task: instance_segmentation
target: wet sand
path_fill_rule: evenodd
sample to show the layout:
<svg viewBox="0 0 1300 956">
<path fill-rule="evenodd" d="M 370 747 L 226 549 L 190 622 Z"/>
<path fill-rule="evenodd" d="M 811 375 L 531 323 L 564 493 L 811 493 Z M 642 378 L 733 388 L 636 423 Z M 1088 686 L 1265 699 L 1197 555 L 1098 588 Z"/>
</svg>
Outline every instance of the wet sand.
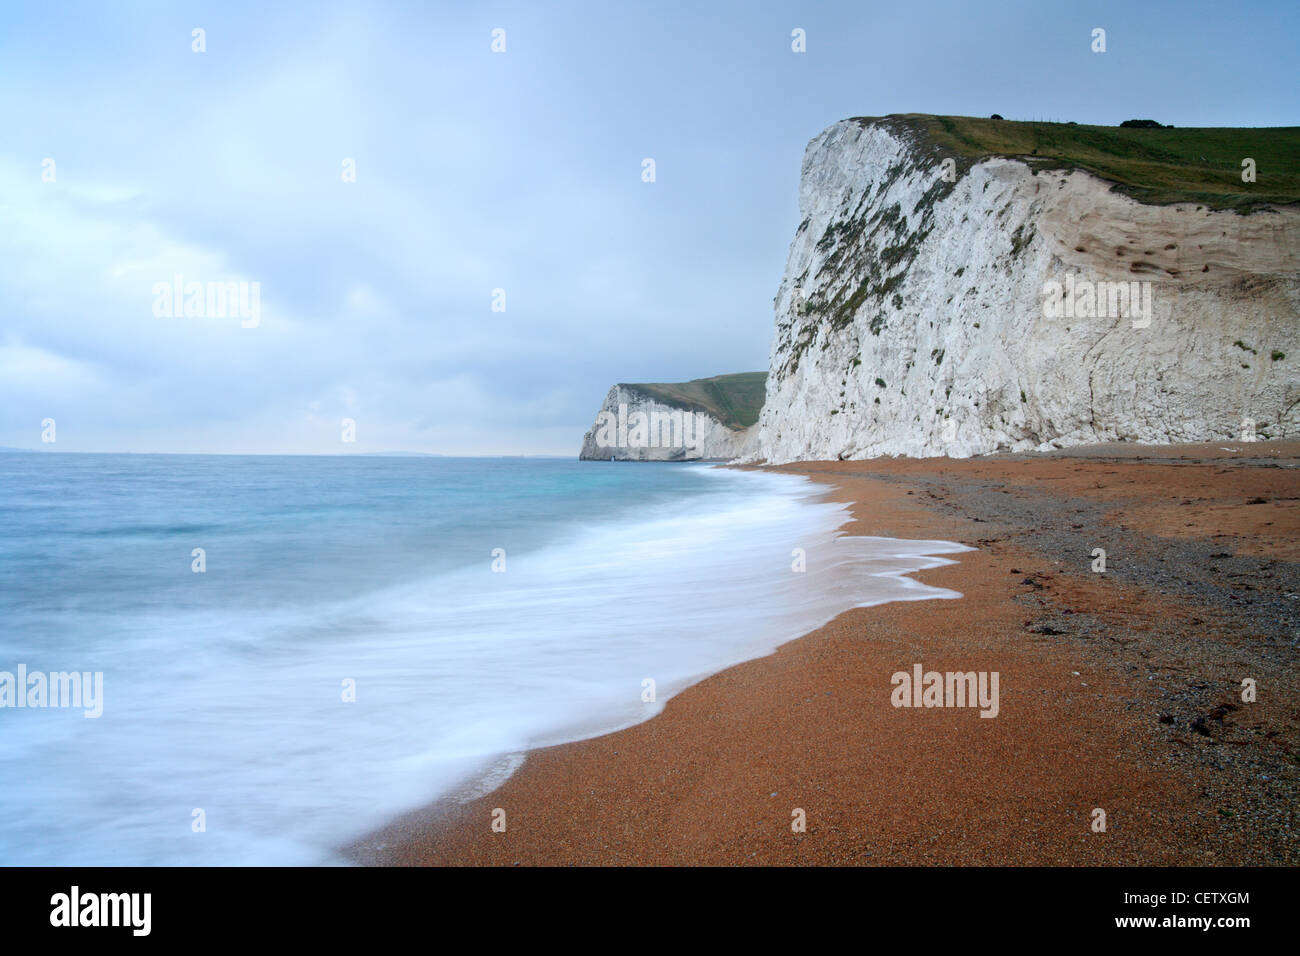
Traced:
<svg viewBox="0 0 1300 956">
<path fill-rule="evenodd" d="M 397 865 L 1300 864 L 1300 470 L 1300 442 L 1172 447 L 1109 446 L 1043 455 L 805 463 L 777 468 L 828 483 L 830 497 L 853 506 L 847 533 L 959 541 L 979 549 L 915 578 L 963 593 L 960 601 L 926 600 L 855 609 L 771 654 L 730 668 L 679 693 L 650 721 L 603 737 L 530 752 L 522 768 L 497 790 L 464 804 L 449 802 L 413 813 L 347 850 L 357 862 Z M 984 720 L 974 708 L 895 708 L 890 677 L 919 663 L 928 670 L 999 672 L 1000 713 Z M 1242 679 L 1256 681 L 1257 701 L 1242 701 Z M 1106 549 L 1106 572 L 1093 571 L 1093 549 Z M 505 810 L 505 832 L 491 828 L 496 809 Z M 1094 831 L 1095 810 L 1105 811 L 1105 832 Z"/>
</svg>

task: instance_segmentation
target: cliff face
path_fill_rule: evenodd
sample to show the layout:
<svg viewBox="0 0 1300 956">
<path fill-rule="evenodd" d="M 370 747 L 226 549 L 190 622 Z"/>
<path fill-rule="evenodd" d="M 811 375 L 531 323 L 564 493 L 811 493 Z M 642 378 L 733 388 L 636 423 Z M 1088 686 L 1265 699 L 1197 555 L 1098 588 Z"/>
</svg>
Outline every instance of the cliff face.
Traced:
<svg viewBox="0 0 1300 956">
<path fill-rule="evenodd" d="M 635 385 L 618 384 L 610 389 L 593 426 L 584 436 L 580 460 L 681 461 L 711 459 L 734 459 L 750 452 L 756 428 L 733 429 L 706 412 L 677 403 L 668 404 Z"/>
<path fill-rule="evenodd" d="M 1169 442 L 1237 440 L 1253 426 L 1260 439 L 1300 434 L 1300 212 L 1293 207 L 1266 208 L 1248 215 L 1187 205 L 1143 205 L 1085 171 L 1037 168 L 1010 158 L 952 159 L 909 125 L 887 118 L 837 122 L 808 144 L 800 184 L 801 219 L 776 299 L 776 330 L 758 434 L 742 458 L 775 462 L 891 455 L 958 457 L 1004 450 L 1020 451 L 1108 441 Z"/>
</svg>

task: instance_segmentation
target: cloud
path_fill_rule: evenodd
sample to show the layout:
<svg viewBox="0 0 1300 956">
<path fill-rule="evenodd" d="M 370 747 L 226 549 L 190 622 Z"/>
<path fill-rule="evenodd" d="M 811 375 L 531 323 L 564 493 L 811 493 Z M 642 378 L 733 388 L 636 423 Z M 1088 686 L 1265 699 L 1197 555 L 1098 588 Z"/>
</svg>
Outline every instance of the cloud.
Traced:
<svg viewBox="0 0 1300 956">
<path fill-rule="evenodd" d="M 910 7 L 879 13 L 845 2 L 800 15 L 810 52 L 791 55 L 786 8 L 736 3 L 707 10 L 506 3 L 487 12 L 444 5 L 268 5 L 241 0 L 194 9 L 74 1 L 51 9 L 0 12 L 0 113 L 7 119 L 0 157 L 0 281 L 4 301 L 0 444 L 31 446 L 33 421 L 57 413 L 61 448 L 110 451 L 338 452 L 340 418 L 357 417 L 359 440 L 395 450 L 574 453 L 609 385 L 617 381 L 668 381 L 765 367 L 783 256 L 798 221 L 797 180 L 803 144 L 827 124 L 848 115 L 926 108 L 974 115 L 1060 112 L 1082 122 L 1118 119 L 1075 109 L 1098 95 L 1069 68 L 1048 69 L 1075 29 L 1064 14 L 1027 9 L 999 14 L 953 2 L 946 17 Z M 1285 122 L 1295 86 L 1284 14 L 1268 14 L 1240 64 L 1207 64 L 1178 85 L 1126 84 L 1161 91 L 1148 112 L 1179 125 L 1223 88 L 1271 90 L 1239 107 L 1246 125 Z M 255 330 L 225 319 L 154 316 L 152 287 L 180 274 L 189 282 L 257 281 L 263 317 Z M 1179 35 L 1137 66 L 1157 78 L 1181 67 L 1178 49 L 1219 41 L 1223 20 L 1206 6 L 1183 28 L 1122 7 L 1113 32 L 1176 30 Z M 917 35 L 936 47 L 1000 62 L 1000 70 L 974 77 L 898 42 L 879 43 L 863 58 L 863 39 Z M 510 36 L 507 54 L 490 53 L 489 30 L 504 23 Z M 207 29 L 207 53 L 190 51 L 191 20 Z M 640 181 L 644 156 L 657 159 L 658 182 Z M 490 310 L 494 288 L 506 289 L 507 311 Z M 41 182 L 42 160 L 55 160 L 56 181 Z M 342 181 L 343 160 L 355 160 L 356 182 Z M 1028 89 L 1015 78 L 1033 74 L 1044 81 Z"/>
</svg>

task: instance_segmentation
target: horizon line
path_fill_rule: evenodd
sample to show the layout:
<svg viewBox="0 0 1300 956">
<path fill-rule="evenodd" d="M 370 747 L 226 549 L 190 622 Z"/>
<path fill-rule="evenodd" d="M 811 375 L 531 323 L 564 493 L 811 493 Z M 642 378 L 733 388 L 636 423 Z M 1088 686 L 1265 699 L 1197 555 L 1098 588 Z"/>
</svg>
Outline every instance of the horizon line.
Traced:
<svg viewBox="0 0 1300 956">
<path fill-rule="evenodd" d="M 171 451 L 100 451 L 70 450 L 0 446 L 0 455 L 11 453 L 18 454 L 38 454 L 51 453 L 60 454 L 135 455 L 206 456 L 246 457 L 396 457 L 465 458 L 516 458 L 579 459 L 576 454 L 532 453 L 509 453 L 459 454 L 403 451 L 337 453 L 307 452 L 214 452 L 192 451 L 181 452 Z"/>
</svg>

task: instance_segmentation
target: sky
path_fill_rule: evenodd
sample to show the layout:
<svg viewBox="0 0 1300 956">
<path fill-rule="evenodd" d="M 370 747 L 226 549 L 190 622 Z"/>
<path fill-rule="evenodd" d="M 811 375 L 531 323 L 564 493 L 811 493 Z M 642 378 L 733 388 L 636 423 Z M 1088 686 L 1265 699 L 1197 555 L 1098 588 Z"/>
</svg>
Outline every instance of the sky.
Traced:
<svg viewBox="0 0 1300 956">
<path fill-rule="evenodd" d="M 775 295 L 798 220 L 798 175 L 806 143 L 843 117 L 919 112 L 1108 124 L 1141 117 L 1181 126 L 1300 125 L 1300 3 L 1078 2 L 575 3 L 87 2 L 9 2 L 0 18 L 0 446 L 62 451 L 329 454 L 406 451 L 452 454 L 576 454 L 608 388 L 616 382 L 670 381 L 767 368 Z M 249 310 L 237 314 L 204 297 L 221 282 L 247 282 Z M 169 312 L 178 275 L 201 313 Z M 1091 51 L 1095 27 L 1106 29 L 1106 53 Z M 792 51 L 793 30 L 805 31 L 806 52 Z"/>
</svg>

